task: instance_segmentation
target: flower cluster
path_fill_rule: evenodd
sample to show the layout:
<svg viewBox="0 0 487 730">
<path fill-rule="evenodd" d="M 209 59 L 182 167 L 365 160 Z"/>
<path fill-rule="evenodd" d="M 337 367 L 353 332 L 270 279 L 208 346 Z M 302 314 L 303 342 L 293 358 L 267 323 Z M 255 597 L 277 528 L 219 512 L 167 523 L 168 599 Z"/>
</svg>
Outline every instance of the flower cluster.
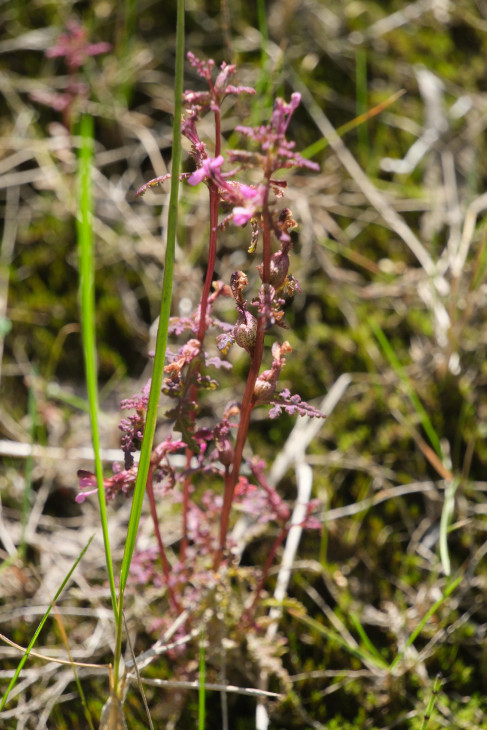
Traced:
<svg viewBox="0 0 487 730">
<path fill-rule="evenodd" d="M 88 40 L 88 33 L 75 18 L 71 18 L 66 24 L 66 32 L 60 35 L 55 45 L 46 51 L 46 56 L 50 58 L 55 58 L 60 57 L 64 58 L 69 73 L 73 74 L 83 67 L 90 56 L 94 56 L 105 53 L 111 50 L 111 45 L 105 42 L 91 43 Z"/>
<path fill-rule="evenodd" d="M 123 400 L 120 405 L 122 410 L 135 410 L 135 414 L 121 420 L 119 428 L 123 433 L 121 440 L 121 447 L 124 453 L 125 469 L 130 469 L 134 464 L 133 453 L 139 450 L 142 442 L 145 423 L 145 416 L 148 404 L 151 383 L 150 379 L 143 389 L 141 395 L 136 396 Z"/>
<path fill-rule="evenodd" d="M 65 126 L 69 130 L 71 119 L 71 110 L 77 99 L 86 99 L 89 94 L 89 86 L 82 78 L 80 73 L 90 57 L 106 53 L 111 50 L 111 44 L 104 42 L 90 43 L 88 39 L 88 32 L 74 17 L 66 22 L 66 31 L 59 36 L 55 45 L 47 49 L 45 54 L 47 58 L 63 58 L 68 72 L 68 78 L 64 91 L 60 93 L 49 90 L 37 90 L 30 95 L 33 100 L 50 107 L 56 111 L 62 112 Z"/>
<path fill-rule="evenodd" d="M 151 456 L 151 478 L 157 483 L 164 484 L 164 494 L 175 485 L 177 477 L 168 457 L 169 454 L 180 451 L 187 445 L 179 439 L 173 440 L 171 435 L 154 449 Z M 137 467 L 136 463 L 124 468 L 116 461 L 113 465 L 113 476 L 104 479 L 104 487 L 107 501 L 113 500 L 120 492 L 129 497 L 134 489 L 137 473 Z M 78 470 L 77 474 L 79 483 L 80 491 L 76 498 L 77 502 L 81 503 L 89 496 L 97 492 L 97 483 L 95 474 L 85 470 Z"/>
</svg>

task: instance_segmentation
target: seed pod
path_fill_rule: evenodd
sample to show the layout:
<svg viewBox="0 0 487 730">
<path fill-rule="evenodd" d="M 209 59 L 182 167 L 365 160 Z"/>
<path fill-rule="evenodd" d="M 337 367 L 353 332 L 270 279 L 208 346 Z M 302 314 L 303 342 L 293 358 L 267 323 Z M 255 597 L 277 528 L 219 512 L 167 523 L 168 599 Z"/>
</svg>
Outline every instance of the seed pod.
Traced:
<svg viewBox="0 0 487 730">
<path fill-rule="evenodd" d="M 288 253 L 288 248 L 279 251 L 272 255 L 270 262 L 269 283 L 277 290 L 281 289 L 285 283 L 290 263 Z M 262 281 L 263 279 L 263 264 L 260 264 L 257 268 Z"/>
<path fill-rule="evenodd" d="M 217 442 L 216 446 L 220 460 L 223 465 L 228 466 L 232 464 L 234 456 L 234 450 L 232 445 L 229 439 L 226 438 L 222 440 Z"/>
<path fill-rule="evenodd" d="M 266 370 L 260 374 L 256 381 L 254 388 L 254 396 L 257 401 L 266 402 L 271 398 L 274 393 L 276 388 L 277 375 L 274 370 Z"/>
<path fill-rule="evenodd" d="M 242 307 L 236 324 L 233 331 L 233 335 L 235 342 L 252 356 L 253 355 L 256 340 L 257 328 L 257 321 L 255 317 Z"/>
</svg>

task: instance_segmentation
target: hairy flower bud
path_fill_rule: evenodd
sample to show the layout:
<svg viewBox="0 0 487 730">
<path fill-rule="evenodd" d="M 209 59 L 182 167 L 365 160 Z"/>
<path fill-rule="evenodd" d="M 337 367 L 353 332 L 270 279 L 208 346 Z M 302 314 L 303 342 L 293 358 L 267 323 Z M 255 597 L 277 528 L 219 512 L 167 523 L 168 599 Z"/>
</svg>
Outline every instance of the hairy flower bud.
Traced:
<svg viewBox="0 0 487 730">
<path fill-rule="evenodd" d="M 254 388 L 254 398 L 260 402 L 267 402 L 275 392 L 278 374 L 273 370 L 267 370 L 262 372 L 257 379 Z"/>
<path fill-rule="evenodd" d="M 252 356 L 253 354 L 256 340 L 257 330 L 257 319 L 243 307 L 242 307 L 236 324 L 233 331 L 234 340 L 237 344 L 248 352 Z"/>
<path fill-rule="evenodd" d="M 285 283 L 289 267 L 289 258 L 287 251 L 281 250 L 271 256 L 270 262 L 269 283 L 277 290 L 281 289 Z M 263 266 L 262 264 L 257 267 L 261 279 L 263 279 Z"/>
<path fill-rule="evenodd" d="M 219 457 L 219 459 L 224 466 L 229 466 L 232 464 L 234 456 L 234 450 L 232 444 L 228 438 L 223 440 L 216 445 Z"/>
</svg>

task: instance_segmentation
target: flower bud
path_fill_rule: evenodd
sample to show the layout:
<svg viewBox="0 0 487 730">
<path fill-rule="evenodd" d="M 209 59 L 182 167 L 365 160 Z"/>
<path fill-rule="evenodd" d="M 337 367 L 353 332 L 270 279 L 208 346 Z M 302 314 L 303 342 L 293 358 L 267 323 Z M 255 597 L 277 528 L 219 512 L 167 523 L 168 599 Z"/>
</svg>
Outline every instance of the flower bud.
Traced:
<svg viewBox="0 0 487 730">
<path fill-rule="evenodd" d="M 257 330 L 257 321 L 255 317 L 244 309 L 241 309 L 238 319 L 233 331 L 234 340 L 237 344 L 248 352 L 252 356 L 253 354 L 256 340 Z"/>
<path fill-rule="evenodd" d="M 275 391 L 277 382 L 276 372 L 273 370 L 267 370 L 262 372 L 257 379 L 254 388 L 254 397 L 256 401 L 265 402 L 269 401 Z"/>
<path fill-rule="evenodd" d="M 228 466 L 232 464 L 234 457 L 234 450 L 230 440 L 227 438 L 219 442 L 218 442 L 216 446 L 218 453 L 220 462 L 225 466 Z"/>
<path fill-rule="evenodd" d="M 289 267 L 289 257 L 286 249 L 274 253 L 270 260 L 269 283 L 277 290 L 281 289 L 285 283 Z M 261 263 L 257 268 L 262 281 L 263 279 L 263 265 Z"/>
<path fill-rule="evenodd" d="M 289 257 L 287 253 L 280 251 L 275 254 L 271 257 L 269 283 L 277 290 L 281 288 L 285 282 L 289 267 Z"/>
</svg>

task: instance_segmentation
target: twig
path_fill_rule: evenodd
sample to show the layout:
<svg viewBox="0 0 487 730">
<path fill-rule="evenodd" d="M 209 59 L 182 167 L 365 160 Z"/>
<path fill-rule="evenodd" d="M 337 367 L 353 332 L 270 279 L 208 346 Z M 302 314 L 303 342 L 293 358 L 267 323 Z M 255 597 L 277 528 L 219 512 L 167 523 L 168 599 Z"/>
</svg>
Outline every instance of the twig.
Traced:
<svg viewBox="0 0 487 730">
<path fill-rule="evenodd" d="M 239 687 L 238 686 L 213 683 L 205 683 L 205 690 L 245 695 L 256 697 L 263 697 L 275 699 L 282 699 L 283 695 L 276 693 L 260 689 Z M 179 689 L 199 689 L 199 681 L 177 681 L 157 679 L 142 678 L 143 682 L 152 686 L 165 687 Z"/>
<path fill-rule="evenodd" d="M 53 657 L 31 650 L 28 655 L 47 661 L 63 665 L 99 669 L 104 669 L 108 668 L 108 664 L 98 664 L 67 660 L 60 659 Z M 28 649 L 14 642 L 4 635 L 0 633 L 0 639 L 10 646 L 16 649 L 24 655 Z"/>
</svg>

